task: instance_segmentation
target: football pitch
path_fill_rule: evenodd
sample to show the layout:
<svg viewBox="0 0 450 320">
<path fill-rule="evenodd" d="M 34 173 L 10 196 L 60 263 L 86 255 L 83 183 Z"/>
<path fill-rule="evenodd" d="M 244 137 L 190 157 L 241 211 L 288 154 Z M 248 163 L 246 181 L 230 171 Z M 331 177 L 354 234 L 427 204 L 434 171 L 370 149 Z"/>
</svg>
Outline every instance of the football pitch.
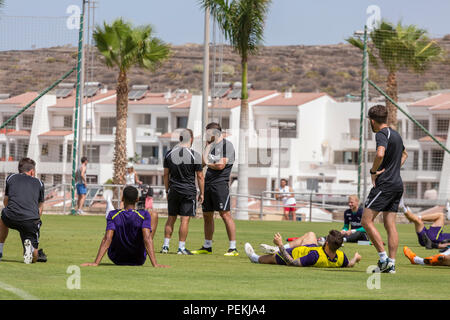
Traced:
<svg viewBox="0 0 450 320">
<path fill-rule="evenodd" d="M 178 221 L 171 243 L 171 254 L 159 254 L 162 243 L 165 218 L 160 218 L 155 240 L 155 250 L 158 263 L 170 265 L 170 268 L 153 268 L 148 258 L 144 266 L 136 267 L 121 267 L 113 265 L 106 254 L 100 267 L 80 267 L 80 289 L 69 289 L 67 284 L 71 282 L 70 266 L 77 266 L 85 262 L 93 262 L 105 229 L 105 218 L 100 216 L 62 216 L 44 215 L 40 243 L 48 257 L 48 262 L 29 265 L 23 264 L 22 249 L 18 232 L 11 229 L 4 248 L 4 256 L 0 264 L 0 299 L 20 299 L 30 297 L 38 299 L 110 299 L 156 300 L 160 299 L 175 300 L 242 300 L 363 299 L 426 299 L 450 299 L 450 268 L 411 265 L 401 251 L 405 244 L 422 257 L 437 253 L 420 247 L 412 225 L 398 225 L 400 240 L 396 274 L 380 274 L 379 289 L 369 289 L 366 283 L 377 283 L 366 271 L 369 266 L 377 263 L 378 256 L 373 246 L 363 246 L 355 244 L 345 244 L 343 250 L 350 259 L 357 250 L 362 256 L 362 261 L 353 268 L 336 269 L 298 268 L 282 266 L 251 264 L 243 249 L 245 242 L 250 242 L 259 255 L 259 243 L 272 244 L 273 232 L 280 232 L 284 238 L 299 236 L 308 231 L 314 231 L 319 236 L 326 235 L 331 228 L 341 229 L 342 223 L 328 223 L 249 221 L 236 221 L 237 233 L 237 245 L 241 256 L 235 257 L 222 256 L 229 246 L 224 224 L 217 218 L 212 255 L 181 256 L 175 254 L 178 242 Z M 199 249 L 203 242 L 203 219 L 192 219 L 186 245 L 189 250 Z M 377 226 L 386 242 L 386 236 L 382 224 Z"/>
</svg>

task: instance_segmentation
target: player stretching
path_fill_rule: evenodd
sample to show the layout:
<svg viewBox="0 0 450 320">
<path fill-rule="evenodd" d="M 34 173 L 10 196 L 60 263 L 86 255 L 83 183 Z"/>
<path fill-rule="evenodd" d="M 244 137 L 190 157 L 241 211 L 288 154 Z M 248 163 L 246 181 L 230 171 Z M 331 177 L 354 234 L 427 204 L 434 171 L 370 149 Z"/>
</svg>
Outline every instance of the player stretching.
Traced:
<svg viewBox="0 0 450 320">
<path fill-rule="evenodd" d="M 8 234 L 10 228 L 19 231 L 24 250 L 24 263 L 28 264 L 36 262 L 46 262 L 47 258 L 42 249 L 38 249 L 40 233 L 40 228 L 42 224 L 41 219 L 44 203 L 44 185 L 39 179 L 35 178 L 35 161 L 29 158 L 24 158 L 19 161 L 18 169 L 19 173 L 10 175 L 6 180 L 4 203 L 5 208 L 3 209 L 0 221 L 0 261 L 3 254 L 3 246 Z"/>
<path fill-rule="evenodd" d="M 388 112 L 386 107 L 382 105 L 375 105 L 369 109 L 369 117 L 372 129 L 376 134 L 376 155 L 370 172 L 373 186 L 368 196 L 362 219 L 362 224 L 379 255 L 378 268 L 378 272 L 389 273 L 395 273 L 395 260 L 398 247 L 398 233 L 396 227 L 396 215 L 403 192 L 403 183 L 400 174 L 400 169 L 408 157 L 401 137 L 398 132 L 390 128 L 387 124 L 387 120 Z M 381 236 L 374 224 L 374 220 L 380 212 L 383 212 L 383 219 L 388 238 L 389 258 L 386 253 Z"/>
<path fill-rule="evenodd" d="M 188 234 L 188 229 L 190 217 L 194 217 L 196 213 L 196 204 L 197 190 L 195 182 L 196 177 L 200 191 L 197 202 L 202 203 L 203 199 L 204 182 L 201 155 L 190 148 L 193 142 L 193 132 L 189 129 L 184 129 L 180 135 L 180 143 L 167 153 L 164 160 L 164 182 L 166 190 L 168 203 L 168 219 L 165 226 L 165 237 L 161 253 L 168 253 L 170 240 L 173 232 L 174 224 L 179 214 L 181 222 L 179 229 L 179 244 L 177 254 L 193 255 L 185 246 L 185 242 Z"/>
<path fill-rule="evenodd" d="M 283 244 L 281 235 L 279 233 L 275 234 L 273 242 L 279 250 L 275 253 L 262 256 L 256 255 L 252 247 L 249 243 L 245 243 L 245 251 L 250 260 L 254 263 L 267 264 L 275 264 L 302 267 L 312 266 L 322 268 L 352 267 L 361 260 L 361 256 L 356 252 L 354 258 L 349 261 L 345 254 L 339 249 L 342 245 L 343 241 L 343 236 L 338 230 L 331 230 L 328 235 L 325 243 L 322 247 L 318 246 L 316 235 L 312 231 L 295 240 L 295 246 L 286 248 Z"/>
<path fill-rule="evenodd" d="M 214 230 L 214 211 L 218 211 L 225 224 L 226 229 L 229 240 L 229 250 L 223 255 L 228 256 L 239 256 L 238 252 L 236 248 L 236 235 L 235 224 L 230 211 L 230 201 L 229 188 L 230 176 L 235 157 L 235 151 L 232 143 L 225 139 L 222 134 L 221 126 L 217 123 L 211 123 L 206 126 L 206 137 L 207 143 L 203 158 L 204 165 L 208 167 L 205 179 L 205 198 L 203 204 L 203 212 L 205 240 L 201 249 L 191 252 L 195 254 L 212 254 L 212 242 Z"/>
<path fill-rule="evenodd" d="M 80 266 L 98 266 L 106 252 L 112 262 L 117 265 L 130 265 L 135 266 L 144 264 L 146 260 L 146 252 L 151 262 L 154 267 L 166 267 L 168 266 L 158 264 L 154 253 L 153 241 L 151 235 L 151 221 L 150 214 L 144 210 L 136 210 L 135 205 L 138 199 L 138 190 L 132 186 L 126 186 L 123 191 L 123 197 L 124 209 L 120 210 L 114 210 L 108 213 L 107 218 L 107 223 L 105 236 L 102 240 L 94 263 L 85 263 Z"/>
<path fill-rule="evenodd" d="M 409 207 L 404 204 L 403 197 L 402 199 L 399 208 L 403 211 L 405 216 L 409 221 L 414 223 L 416 232 L 418 237 L 419 244 L 429 249 L 443 249 L 447 247 L 447 243 L 450 243 L 450 233 L 442 233 L 445 222 L 445 217 L 443 212 L 432 213 L 426 214 L 422 216 L 417 216 L 413 214 Z M 424 224 L 424 222 L 432 223 L 432 225 L 427 229 Z"/>
</svg>

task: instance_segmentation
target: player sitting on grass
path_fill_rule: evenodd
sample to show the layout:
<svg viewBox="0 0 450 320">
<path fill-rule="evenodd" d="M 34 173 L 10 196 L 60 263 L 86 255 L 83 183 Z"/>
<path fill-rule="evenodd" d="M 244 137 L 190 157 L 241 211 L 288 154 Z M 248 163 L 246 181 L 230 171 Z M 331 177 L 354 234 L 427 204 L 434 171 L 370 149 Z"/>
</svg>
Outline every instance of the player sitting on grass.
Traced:
<svg viewBox="0 0 450 320">
<path fill-rule="evenodd" d="M 122 200 L 124 204 L 124 209 L 110 211 L 106 219 L 107 223 L 105 235 L 100 245 L 97 256 L 94 263 L 85 263 L 80 266 L 98 266 L 106 252 L 108 252 L 108 256 L 115 265 L 144 265 L 147 253 L 153 266 L 156 267 L 166 267 L 168 266 L 158 264 L 154 253 L 153 241 L 151 235 L 151 221 L 150 214 L 144 210 L 136 210 L 135 205 L 138 199 L 138 190 L 130 185 L 124 188 Z"/>
<path fill-rule="evenodd" d="M 6 179 L 6 183 L 3 203 L 4 205 L 0 221 L 0 261 L 3 255 L 3 249 L 4 243 L 9 233 L 9 229 L 13 229 L 19 231 L 24 250 L 24 263 L 28 264 L 36 262 L 46 262 L 47 258 L 42 249 L 38 250 L 41 222 L 41 217 L 44 205 L 44 185 L 39 179 L 35 178 L 35 161 L 29 158 L 22 158 L 19 162 L 18 169 L 19 173 L 13 174 Z"/>
<path fill-rule="evenodd" d="M 422 258 L 416 255 L 411 249 L 406 246 L 405 246 L 403 250 L 406 257 L 409 259 L 412 264 L 428 265 L 437 266 L 450 266 L 450 246 L 447 247 L 446 250 L 439 254 L 424 258 Z"/>
<path fill-rule="evenodd" d="M 361 256 L 356 252 L 353 259 L 349 261 L 344 253 L 338 249 L 342 246 L 343 238 L 342 234 L 336 230 L 330 230 L 325 243 L 322 247 L 318 247 L 316 235 L 312 232 L 308 233 L 292 242 L 299 244 L 299 246 L 287 248 L 283 245 L 280 233 L 275 234 L 273 242 L 279 248 L 277 253 L 261 256 L 256 255 L 252 247 L 249 243 L 245 243 L 245 251 L 250 260 L 254 263 L 267 264 L 275 264 L 302 267 L 312 266 L 325 268 L 352 267 L 361 260 Z"/>
<path fill-rule="evenodd" d="M 404 204 L 403 197 L 400 202 L 399 207 L 409 221 L 414 223 L 416 232 L 418 237 L 419 244 L 429 249 L 443 249 L 447 247 L 446 243 L 450 243 L 450 233 L 443 233 L 443 228 L 445 221 L 445 217 L 443 212 L 432 213 L 426 214 L 422 216 L 418 216 L 412 213 L 409 207 Z M 428 229 L 425 227 L 424 222 L 428 222 L 432 224 Z"/>
</svg>

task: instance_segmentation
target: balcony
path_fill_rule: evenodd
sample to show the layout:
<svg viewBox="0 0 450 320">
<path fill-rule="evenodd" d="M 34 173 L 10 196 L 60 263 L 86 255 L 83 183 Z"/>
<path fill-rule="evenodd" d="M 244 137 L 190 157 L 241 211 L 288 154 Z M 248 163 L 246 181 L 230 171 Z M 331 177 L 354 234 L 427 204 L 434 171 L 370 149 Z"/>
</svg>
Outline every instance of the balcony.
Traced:
<svg viewBox="0 0 450 320">
<path fill-rule="evenodd" d="M 158 160 L 160 159 L 158 157 L 150 156 L 147 157 L 145 156 L 138 155 L 137 161 L 135 163 L 135 169 L 138 170 L 154 170 L 161 169 L 162 171 L 162 162 Z"/>
<path fill-rule="evenodd" d="M 136 127 L 136 142 L 157 142 L 158 138 L 161 134 L 161 132 L 157 132 L 157 130 L 153 128 L 151 128 L 147 126 L 139 126 L 141 127 Z"/>
</svg>

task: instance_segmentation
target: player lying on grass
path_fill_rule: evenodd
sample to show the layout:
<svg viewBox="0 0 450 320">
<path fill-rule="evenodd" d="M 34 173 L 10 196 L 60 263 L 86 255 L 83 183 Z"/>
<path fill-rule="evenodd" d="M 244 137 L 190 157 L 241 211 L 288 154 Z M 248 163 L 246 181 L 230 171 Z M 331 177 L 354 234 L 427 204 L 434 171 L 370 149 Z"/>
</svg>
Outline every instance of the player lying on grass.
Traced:
<svg viewBox="0 0 450 320">
<path fill-rule="evenodd" d="M 298 246 L 287 248 L 283 245 L 281 235 L 278 233 L 274 235 L 273 243 L 279 248 L 277 253 L 260 256 L 256 255 L 252 247 L 249 243 L 245 243 L 245 251 L 250 260 L 254 263 L 267 264 L 275 264 L 302 267 L 312 266 L 325 268 L 352 267 L 361 260 L 361 256 L 355 252 L 354 258 L 349 261 L 345 254 L 339 249 L 342 245 L 343 241 L 343 236 L 338 230 L 331 230 L 327 236 L 325 244 L 321 247 L 317 245 L 317 237 L 313 232 L 309 232 L 294 241 Z"/>
<path fill-rule="evenodd" d="M 138 199 L 138 190 L 134 187 L 128 186 L 124 189 L 122 200 L 124 204 L 124 209 L 110 211 L 106 219 L 107 221 L 106 231 L 99 248 L 97 256 L 94 263 L 85 263 L 80 266 L 98 266 L 106 252 L 108 252 L 108 256 L 113 263 L 117 265 L 144 265 L 147 253 L 151 262 L 154 267 L 168 267 L 163 265 L 159 265 L 156 260 L 151 232 L 151 218 L 149 213 L 144 210 L 136 210 L 135 205 Z"/>
<path fill-rule="evenodd" d="M 450 243 L 450 233 L 442 233 L 445 222 L 445 217 L 443 212 L 432 213 L 426 214 L 422 216 L 413 214 L 409 207 L 404 204 L 403 198 L 402 197 L 399 207 L 403 212 L 405 216 L 409 221 L 414 223 L 416 232 L 418 237 L 419 244 L 429 249 L 442 249 L 447 247 L 446 243 Z M 432 223 L 428 229 L 425 227 L 424 222 Z"/>
<path fill-rule="evenodd" d="M 405 246 L 403 250 L 405 255 L 410 261 L 413 264 L 427 265 L 438 266 L 450 266 L 450 246 L 448 246 L 446 250 L 439 254 L 424 258 L 422 258 L 416 255 L 411 249 L 406 246 Z"/>
</svg>

